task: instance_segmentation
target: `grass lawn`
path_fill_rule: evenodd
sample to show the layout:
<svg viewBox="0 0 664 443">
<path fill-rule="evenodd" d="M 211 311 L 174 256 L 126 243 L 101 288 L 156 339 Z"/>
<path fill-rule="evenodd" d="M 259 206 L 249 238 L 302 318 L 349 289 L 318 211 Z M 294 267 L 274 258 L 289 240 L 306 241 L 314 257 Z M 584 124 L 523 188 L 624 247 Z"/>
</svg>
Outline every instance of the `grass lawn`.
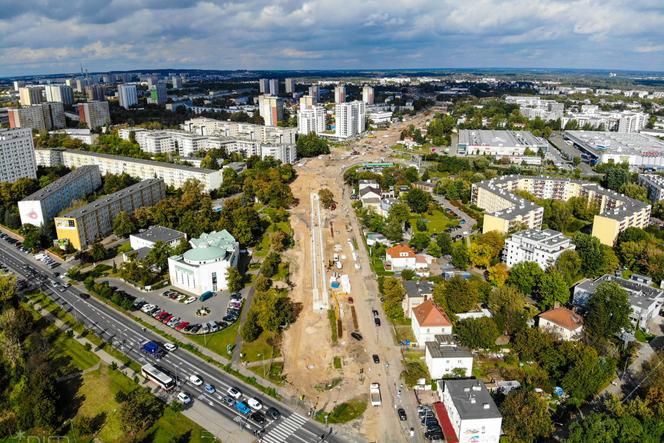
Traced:
<svg viewBox="0 0 664 443">
<path fill-rule="evenodd" d="M 427 225 L 427 233 L 432 234 L 442 232 L 449 227 L 459 225 L 458 220 L 448 217 L 445 212 L 439 210 L 435 210 L 432 215 L 425 213 L 421 215 L 417 214 L 412 216 L 410 220 L 411 226 L 416 226 L 418 218 L 424 218 Z"/>
<path fill-rule="evenodd" d="M 70 358 L 71 364 L 80 370 L 84 370 L 94 366 L 100 361 L 99 357 L 93 353 L 86 350 L 84 346 L 74 339 L 69 337 L 64 333 L 60 333 L 52 344 L 53 348 L 53 352 Z"/>
<path fill-rule="evenodd" d="M 132 250 L 130 242 L 125 242 L 127 243 L 124 243 L 117 248 L 117 253 L 120 254 L 131 251 Z"/>
<path fill-rule="evenodd" d="M 275 384 L 282 386 L 284 383 L 285 379 L 283 375 L 283 363 L 279 362 L 273 362 L 275 363 L 258 366 L 247 368 L 259 376 L 268 380 L 269 380 Z"/>
<path fill-rule="evenodd" d="M 202 346 L 207 348 L 221 356 L 228 358 L 229 356 L 227 352 L 227 345 L 234 345 L 239 325 L 239 322 L 235 322 L 233 325 L 220 332 L 207 335 L 207 346 L 205 337 L 201 335 L 195 335 L 189 336 L 190 339 Z"/>
<path fill-rule="evenodd" d="M 328 315 L 327 315 L 331 331 L 331 340 L 333 345 L 336 345 L 338 342 L 338 338 L 337 321 L 335 309 L 328 309 Z"/>
<path fill-rule="evenodd" d="M 325 418 L 327 414 L 327 423 L 334 424 L 346 423 L 362 416 L 366 410 L 368 405 L 368 395 L 364 394 L 343 403 L 338 404 L 333 410 L 328 413 L 322 410 L 316 413 L 315 418 L 318 421 L 322 423 L 326 423 Z"/>
<path fill-rule="evenodd" d="M 248 362 L 265 360 L 267 359 L 281 356 L 280 348 L 278 345 L 274 347 L 271 343 L 275 344 L 276 339 L 271 339 L 274 335 L 264 331 L 258 338 L 252 342 L 243 342 L 242 347 L 242 353 L 243 355 L 242 360 Z"/>
</svg>

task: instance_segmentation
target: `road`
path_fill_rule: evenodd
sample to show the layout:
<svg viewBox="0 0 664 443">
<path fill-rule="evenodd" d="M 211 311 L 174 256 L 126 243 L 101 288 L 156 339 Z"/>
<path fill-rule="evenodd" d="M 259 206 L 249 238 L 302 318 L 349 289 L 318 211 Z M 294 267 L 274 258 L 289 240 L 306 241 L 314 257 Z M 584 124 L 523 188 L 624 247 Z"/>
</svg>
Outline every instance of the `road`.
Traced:
<svg viewBox="0 0 664 443">
<path fill-rule="evenodd" d="M 65 310 L 123 353 L 141 364 L 156 363 L 176 377 L 179 389 L 175 389 L 171 396 L 181 389 L 187 392 L 197 401 L 204 403 L 217 413 L 237 423 L 249 433 L 262 432 L 260 441 L 270 443 L 295 442 L 311 443 L 323 441 L 320 437 L 325 436 L 324 441 L 341 442 L 334 432 L 299 414 L 283 403 L 267 397 L 252 387 L 202 360 L 184 349 L 179 349 L 156 361 L 139 351 L 141 344 L 149 340 L 164 341 L 160 336 L 142 327 L 131 318 L 110 307 L 93 297 L 83 298 L 84 292 L 73 286 L 61 292 L 48 279 L 55 279 L 53 272 L 40 265 L 32 257 L 22 253 L 4 241 L 0 240 L 0 261 L 16 274 L 24 277 L 29 281 L 36 281 L 31 269 L 38 271 L 37 278 L 42 277 L 42 290 Z M 275 406 L 282 414 L 282 418 L 275 421 L 269 420 L 263 427 L 226 405 L 221 396 L 230 386 L 236 386 L 241 390 L 246 398 L 253 397 L 260 399 L 265 407 Z M 187 381 L 190 374 L 196 374 L 206 382 L 214 385 L 218 391 L 214 394 L 209 394 Z"/>
<path fill-rule="evenodd" d="M 580 152 L 570 144 L 564 140 L 562 136 L 558 134 L 553 134 L 549 139 L 549 141 L 563 156 L 572 161 L 574 157 L 580 157 Z M 584 162 L 580 162 L 578 166 L 581 171 L 582 175 L 587 176 L 597 176 L 601 174 L 595 172 L 590 165 Z"/>
</svg>

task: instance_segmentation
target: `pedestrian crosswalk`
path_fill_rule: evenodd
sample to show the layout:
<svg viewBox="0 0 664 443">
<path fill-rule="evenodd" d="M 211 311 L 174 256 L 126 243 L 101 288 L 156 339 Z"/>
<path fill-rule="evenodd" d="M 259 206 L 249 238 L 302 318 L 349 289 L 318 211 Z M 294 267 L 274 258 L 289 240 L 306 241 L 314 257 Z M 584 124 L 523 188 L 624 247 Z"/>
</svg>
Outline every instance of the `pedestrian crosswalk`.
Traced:
<svg viewBox="0 0 664 443">
<path fill-rule="evenodd" d="M 262 437 L 262 441 L 268 443 L 276 443 L 289 442 L 294 441 L 290 437 L 298 431 L 307 421 L 307 419 L 299 414 L 293 413 L 281 421 L 266 434 Z"/>
</svg>

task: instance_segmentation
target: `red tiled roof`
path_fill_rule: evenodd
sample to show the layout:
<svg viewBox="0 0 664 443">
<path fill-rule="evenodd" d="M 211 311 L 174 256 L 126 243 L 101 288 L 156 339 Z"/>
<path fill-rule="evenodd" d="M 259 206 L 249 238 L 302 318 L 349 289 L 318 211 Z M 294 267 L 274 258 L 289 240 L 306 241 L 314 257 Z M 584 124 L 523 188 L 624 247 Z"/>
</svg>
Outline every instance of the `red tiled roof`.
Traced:
<svg viewBox="0 0 664 443">
<path fill-rule="evenodd" d="M 395 245 L 395 246 L 388 248 L 386 252 L 389 255 L 393 258 L 404 258 L 407 256 L 401 256 L 402 253 L 408 253 L 408 258 L 415 257 L 415 252 L 410 246 L 404 245 Z"/>
<path fill-rule="evenodd" d="M 561 307 L 545 311 L 538 316 L 554 323 L 568 330 L 573 331 L 583 325 L 583 320 L 580 315 L 566 308 Z"/>
<path fill-rule="evenodd" d="M 445 313 L 441 310 L 429 299 L 412 309 L 412 312 L 420 326 L 434 327 L 445 326 L 452 326 L 451 322 Z"/>
<path fill-rule="evenodd" d="M 434 411 L 435 413 L 444 435 L 447 443 L 458 443 L 459 441 L 451 421 L 446 410 L 444 406 L 441 402 L 435 402 L 433 405 Z"/>
</svg>

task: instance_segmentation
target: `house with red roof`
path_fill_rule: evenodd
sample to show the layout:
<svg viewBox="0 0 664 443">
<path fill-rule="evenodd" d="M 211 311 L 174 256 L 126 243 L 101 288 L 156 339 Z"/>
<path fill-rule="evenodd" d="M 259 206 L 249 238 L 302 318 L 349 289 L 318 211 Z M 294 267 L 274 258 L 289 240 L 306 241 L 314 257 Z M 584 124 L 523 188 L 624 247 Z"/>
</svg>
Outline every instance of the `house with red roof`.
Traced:
<svg viewBox="0 0 664 443">
<path fill-rule="evenodd" d="M 546 330 L 555 333 L 563 340 L 580 340 L 583 329 L 583 318 L 577 313 L 569 309 L 563 307 L 559 307 L 543 312 L 538 316 L 539 320 L 538 325 L 539 329 Z"/>
<path fill-rule="evenodd" d="M 452 335 L 452 324 L 448 316 L 429 299 L 412 309 L 412 320 L 411 325 L 414 336 L 419 346 L 424 346 L 427 341 L 435 341 L 435 335 Z"/>
<path fill-rule="evenodd" d="M 416 254 L 414 250 L 409 246 L 404 244 L 398 244 L 386 250 L 385 263 L 385 269 L 396 272 L 400 272 L 406 269 L 414 270 L 419 275 L 427 275 L 428 266 L 429 266 L 426 256 L 420 254 Z"/>
</svg>

